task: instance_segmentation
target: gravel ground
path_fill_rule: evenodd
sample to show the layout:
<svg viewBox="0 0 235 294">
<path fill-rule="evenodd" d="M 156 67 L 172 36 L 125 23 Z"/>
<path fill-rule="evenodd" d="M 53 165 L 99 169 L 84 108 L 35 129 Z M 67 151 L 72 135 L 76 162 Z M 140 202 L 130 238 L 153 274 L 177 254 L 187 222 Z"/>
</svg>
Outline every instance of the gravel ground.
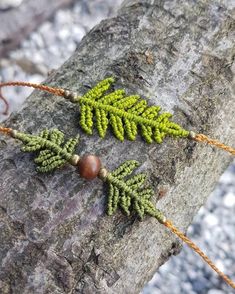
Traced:
<svg viewBox="0 0 235 294">
<path fill-rule="evenodd" d="M 205 206 L 200 209 L 192 224 L 188 230 L 188 235 L 215 263 L 223 272 L 235 280 L 235 216 L 235 163 L 233 163 L 221 177 L 216 188 L 210 196 Z M 159 270 L 143 291 L 144 294 L 167 294 L 171 293 L 176 294 L 213 294 L 234 293 L 225 283 L 220 280 L 204 262 L 185 245 L 179 256 L 174 256 L 165 264 Z M 170 293 L 169 289 L 175 289 Z"/>
<path fill-rule="evenodd" d="M 59 67 L 73 52 L 83 36 L 96 24 L 102 19 L 112 15 L 122 0 L 89 0 L 76 1 L 74 6 L 68 9 L 59 10 L 51 21 L 46 22 L 26 40 L 22 44 L 21 48 L 11 52 L 9 58 L 0 60 L 0 78 L 3 81 L 16 80 L 21 80 L 33 82 L 41 82 L 46 76 L 49 71 Z M 219 268 L 235 280 L 235 204 L 235 164 L 234 162 L 222 176 L 215 191 L 210 195 L 207 205 L 203 207 L 195 218 L 193 223 L 188 230 L 188 236 L 194 240 L 210 257 L 216 264 Z M 213 294 L 232 293 L 230 289 L 222 282 L 216 276 L 201 259 L 197 256 L 185 245 L 181 253 L 177 256 L 173 257 L 164 265 L 160 269 L 149 283 L 143 290 L 143 294 L 202 294 L 206 293 Z M 22 88 L 14 89 L 3 90 L 10 103 L 10 110 L 11 112 L 19 109 L 23 101 L 29 94 L 31 90 Z M 0 113 L 4 110 L 4 105 L 0 100 Z M 6 116 L 0 114 L 0 121 L 6 120 Z"/>
</svg>

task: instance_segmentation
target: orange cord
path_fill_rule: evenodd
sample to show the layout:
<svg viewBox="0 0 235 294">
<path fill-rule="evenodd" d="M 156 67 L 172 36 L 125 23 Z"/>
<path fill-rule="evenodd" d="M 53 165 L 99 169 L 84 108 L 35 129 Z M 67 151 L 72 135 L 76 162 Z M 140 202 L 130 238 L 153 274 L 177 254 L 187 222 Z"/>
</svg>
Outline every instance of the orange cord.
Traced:
<svg viewBox="0 0 235 294">
<path fill-rule="evenodd" d="M 226 145 L 216 140 L 208 138 L 206 135 L 202 134 L 196 134 L 192 139 L 199 142 L 205 142 L 211 145 L 213 145 L 230 153 L 233 155 L 235 155 L 235 149 L 233 149 L 233 148 Z"/>
<path fill-rule="evenodd" d="M 201 256 L 204 261 L 230 286 L 235 289 L 235 283 L 230 279 L 216 267 L 214 263 L 202 252 L 200 248 L 189 239 L 180 231 L 172 224 L 170 220 L 166 220 L 166 221 L 162 223 L 168 228 L 175 234 L 191 248 L 200 256 Z"/>
<path fill-rule="evenodd" d="M 191 248 L 200 256 L 201 256 L 204 261 L 230 286 L 235 289 L 235 283 L 231 280 L 215 266 L 215 264 L 202 252 L 200 248 L 189 239 L 180 231 L 168 220 L 167 220 L 162 223 L 168 228 L 175 234 Z M 3 96 L 1 92 L 1 87 L 12 86 L 20 86 L 29 87 L 37 89 L 51 93 L 58 96 L 65 96 L 65 90 L 58 88 L 54 88 L 47 86 L 33 83 L 25 82 L 4 82 L 0 84 L 0 98 L 5 102 L 6 108 L 4 114 L 8 114 L 9 104 Z M 199 142 L 205 142 L 211 145 L 213 145 L 230 153 L 235 156 L 235 149 L 232 148 L 218 141 L 209 138 L 203 134 L 195 134 L 192 139 Z M 0 132 L 12 136 L 12 129 L 8 128 L 0 127 Z"/>
<path fill-rule="evenodd" d="M 0 132 L 4 134 L 6 134 L 10 136 L 12 135 L 12 129 L 11 128 L 7 128 L 3 127 L 0 126 Z"/>
<path fill-rule="evenodd" d="M 4 83 L 0 83 L 0 99 L 2 99 L 6 106 L 5 111 L 2 113 L 6 115 L 8 114 L 9 106 L 8 102 L 7 101 L 3 96 L 1 92 L 1 88 L 3 87 L 10 86 L 17 86 L 30 87 L 36 89 L 37 89 L 51 93 L 58 96 L 64 96 L 65 90 L 59 88 L 55 88 L 39 84 L 32 83 L 26 82 L 2 82 Z"/>
<path fill-rule="evenodd" d="M 9 111 L 9 104 L 7 100 L 6 100 L 2 94 L 1 87 L 0 90 L 0 99 L 4 101 L 3 102 L 5 105 L 5 109 L 3 113 L 4 115 L 8 115 Z"/>
<path fill-rule="evenodd" d="M 64 90 L 59 88 L 55 88 L 39 84 L 32 83 L 28 82 L 2 82 L 4 83 L 0 83 L 0 88 L 8 86 L 16 86 L 31 87 L 35 89 L 37 89 L 51 93 L 58 96 L 64 96 Z"/>
</svg>

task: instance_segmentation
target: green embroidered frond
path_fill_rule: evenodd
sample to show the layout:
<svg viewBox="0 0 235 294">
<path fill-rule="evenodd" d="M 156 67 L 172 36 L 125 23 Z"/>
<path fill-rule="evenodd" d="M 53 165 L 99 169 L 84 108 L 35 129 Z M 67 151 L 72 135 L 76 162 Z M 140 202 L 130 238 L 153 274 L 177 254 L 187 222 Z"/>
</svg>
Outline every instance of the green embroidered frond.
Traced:
<svg viewBox="0 0 235 294">
<path fill-rule="evenodd" d="M 116 137 L 121 141 L 123 141 L 125 136 L 130 140 L 135 140 L 138 133 L 138 129 L 144 139 L 149 143 L 155 142 L 162 143 L 163 139 L 168 135 L 175 137 L 185 137 L 189 135 L 189 132 L 180 127 L 179 125 L 169 120 L 173 116 L 169 113 L 160 113 L 161 108 L 158 106 L 148 106 L 146 101 L 141 99 L 138 95 L 125 96 L 125 91 L 121 89 L 113 91 L 110 91 L 111 84 L 114 82 L 114 78 L 107 78 L 99 83 L 76 101 L 80 104 L 81 111 L 80 118 L 80 124 L 83 130 L 88 134 L 92 134 L 93 128 L 93 122 L 96 118 L 96 126 L 100 137 L 104 138 L 109 124 L 110 125 Z"/>
<path fill-rule="evenodd" d="M 78 142 L 78 138 L 73 138 L 69 140 L 65 143 L 63 147 L 61 146 L 64 142 L 64 134 L 57 129 L 50 130 L 45 129 L 41 133 L 37 135 L 33 135 L 17 132 L 16 131 L 15 138 L 21 140 L 25 145 L 20 149 L 25 152 L 34 152 L 38 151 L 39 153 L 38 157 L 35 159 L 35 163 L 38 165 L 37 170 L 41 172 L 48 172 L 53 170 L 61 166 L 70 160 L 73 155 L 76 146 Z"/>
<path fill-rule="evenodd" d="M 106 178 L 108 185 L 109 189 L 107 211 L 108 215 L 111 215 L 116 212 L 118 206 L 128 215 L 130 214 L 131 210 L 137 213 L 141 220 L 145 214 L 148 214 L 155 217 L 160 221 L 163 221 L 164 216 L 154 205 L 150 200 L 153 194 L 153 190 L 149 187 L 145 187 L 144 184 L 146 180 L 146 174 L 141 173 L 133 176 L 125 180 L 125 177 L 130 176 L 134 170 L 139 164 L 138 161 L 130 160 L 125 162 L 121 165 L 114 171 L 108 174 Z"/>
</svg>

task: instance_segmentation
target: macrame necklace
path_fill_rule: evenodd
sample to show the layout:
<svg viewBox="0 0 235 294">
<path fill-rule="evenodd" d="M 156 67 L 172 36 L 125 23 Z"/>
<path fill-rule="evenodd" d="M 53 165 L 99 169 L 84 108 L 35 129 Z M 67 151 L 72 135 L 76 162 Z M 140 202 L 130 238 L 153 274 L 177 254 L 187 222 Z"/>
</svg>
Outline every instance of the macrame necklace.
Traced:
<svg viewBox="0 0 235 294">
<path fill-rule="evenodd" d="M 105 137 L 109 124 L 113 131 L 114 135 L 118 140 L 123 141 L 125 137 L 130 140 L 135 140 L 139 129 L 141 135 L 147 143 L 155 142 L 160 144 L 166 136 L 171 136 L 177 138 L 187 138 L 199 142 L 204 142 L 217 147 L 235 155 L 235 149 L 224 144 L 216 140 L 208 138 L 205 134 L 196 134 L 195 132 L 186 130 L 179 125 L 169 120 L 172 116 L 169 112 L 160 113 L 161 108 L 158 106 L 148 106 L 146 100 L 141 99 L 138 95 L 125 96 L 125 91 L 121 89 L 110 91 L 111 85 L 114 81 L 114 77 L 104 79 L 86 93 L 85 95 L 81 96 L 71 91 L 32 83 L 22 82 L 10 82 L 0 83 L 0 97 L 6 104 L 5 114 L 8 109 L 8 105 L 5 99 L 1 93 L 1 88 L 8 86 L 19 86 L 30 87 L 51 93 L 63 97 L 80 106 L 80 126 L 87 134 L 91 135 L 93 131 L 93 119 L 96 118 L 96 125 L 98 133 L 101 138 Z"/>
<path fill-rule="evenodd" d="M 134 170 L 139 164 L 137 161 L 133 160 L 126 161 L 115 170 L 111 172 L 101 165 L 100 159 L 94 155 L 86 155 L 81 158 L 74 151 L 79 138 L 73 138 L 64 143 L 64 136 L 62 132 L 58 130 L 44 130 L 38 135 L 25 134 L 9 128 L 0 127 L 0 132 L 10 136 L 23 142 L 22 151 L 29 152 L 39 152 L 38 156 L 35 160 L 38 172 L 49 172 L 64 165 L 67 162 L 78 167 L 80 176 L 88 180 L 98 177 L 108 185 L 107 210 L 108 215 L 112 215 L 120 207 L 128 216 L 133 211 L 142 219 L 146 213 L 155 218 L 162 224 L 168 228 L 197 253 L 201 256 L 206 263 L 228 284 L 235 289 L 235 283 L 219 270 L 207 256 L 189 239 L 173 225 L 171 221 L 166 218 L 163 213 L 154 206 L 150 199 L 153 194 L 153 190 L 148 187 L 143 187 L 146 179 L 146 174 L 138 174 L 126 179 L 126 177 L 131 175 Z M 6 111 L 7 113 L 8 104 L 1 92 L 1 88 L 7 86 L 24 86 L 42 90 L 63 97 L 80 106 L 80 127 L 88 134 L 92 134 L 93 128 L 93 117 L 96 116 L 96 126 L 100 137 L 104 138 L 109 124 L 110 125 L 116 138 L 123 142 L 125 135 L 130 140 L 135 140 L 138 132 L 138 126 L 142 136 L 148 144 L 153 142 L 162 143 L 163 139 L 167 136 L 186 138 L 216 146 L 235 155 L 235 149 L 201 134 L 197 134 L 191 131 L 187 131 L 177 124 L 169 120 L 172 115 L 169 113 L 160 113 L 160 106 L 148 106 L 146 101 L 141 99 L 138 95 L 125 96 L 125 91 L 120 89 L 110 92 L 111 83 L 115 82 L 113 78 L 107 78 L 100 82 L 83 96 L 80 96 L 70 91 L 58 88 L 53 88 L 48 86 L 24 82 L 12 82 L 0 83 L 0 99 L 3 99 L 7 106 Z"/>
<path fill-rule="evenodd" d="M 146 174 L 142 173 L 131 176 L 132 172 L 139 165 L 139 161 L 131 160 L 126 161 L 113 171 L 109 172 L 101 163 L 100 158 L 94 155 L 86 155 L 82 157 L 74 153 L 79 137 L 72 138 L 65 142 L 63 133 L 57 129 L 49 130 L 45 129 L 37 135 L 33 135 L 19 132 L 10 128 L 0 127 L 0 132 L 18 140 L 22 141 L 24 145 L 21 150 L 25 152 L 37 152 L 38 155 L 34 161 L 38 165 L 36 169 L 40 172 L 49 172 L 60 167 L 66 163 L 69 163 L 74 166 L 78 167 L 79 173 L 81 177 L 90 180 L 98 177 L 108 186 L 107 207 L 107 215 L 113 215 L 120 207 L 128 216 L 133 210 L 142 220 L 145 215 L 153 217 L 160 223 L 169 229 L 191 248 L 230 286 L 235 289 L 235 283 L 219 270 L 215 265 L 201 250 L 201 249 L 188 238 L 168 220 L 165 216 L 150 200 L 154 193 L 151 187 L 144 185 L 146 180 Z"/>
</svg>

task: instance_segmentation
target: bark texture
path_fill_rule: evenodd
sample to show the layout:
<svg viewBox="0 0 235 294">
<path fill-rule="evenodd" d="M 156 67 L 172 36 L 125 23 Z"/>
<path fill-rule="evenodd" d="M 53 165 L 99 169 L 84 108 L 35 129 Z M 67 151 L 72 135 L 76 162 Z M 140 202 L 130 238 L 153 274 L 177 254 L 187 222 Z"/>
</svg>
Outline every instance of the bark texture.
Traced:
<svg viewBox="0 0 235 294">
<path fill-rule="evenodd" d="M 74 168 L 67 166 L 49 175 L 37 174 L 31 155 L 21 153 L 15 141 L 0 136 L 0 187 L 1 207 L 0 254 L 1 258 L 0 285 L 1 293 L 138 293 L 145 283 L 149 280 L 160 265 L 167 261 L 170 256 L 179 252 L 180 246 L 178 239 L 154 220 L 147 217 L 141 222 L 134 216 L 126 217 L 121 212 L 112 217 L 105 215 L 105 190 L 98 179 L 88 183 L 81 179 Z M 150 104 L 161 105 L 163 110 L 173 112 L 175 121 L 186 128 L 207 134 L 231 145 L 235 143 L 234 87 L 233 80 L 234 62 L 234 23 L 232 1 L 190 1 L 130 0 L 124 2 L 116 17 L 102 21 L 82 41 L 73 56 L 47 80 L 48 84 L 71 89 L 84 93 L 87 87 L 108 76 L 116 76 L 116 87 L 124 87 L 129 94 L 138 93 L 149 100 Z M 59 127 L 70 137 L 80 132 L 81 138 L 78 150 L 79 154 L 91 153 L 99 155 L 107 168 L 111 170 L 127 159 L 138 159 L 142 164 L 140 170 L 147 170 L 150 182 L 156 191 L 154 201 L 179 228 L 185 231 L 196 213 L 206 200 L 219 177 L 232 158 L 226 153 L 201 144 L 197 144 L 184 139 L 175 140 L 168 137 L 161 145 L 148 145 L 139 137 L 135 143 L 128 141 L 121 143 L 109 134 L 103 141 L 96 135 L 88 137 L 78 128 L 79 112 L 76 106 L 60 98 L 34 91 L 20 111 L 12 115 L 6 124 L 14 128 L 35 133 L 43 128 Z"/>
<path fill-rule="evenodd" d="M 54 12 L 58 9 L 71 4 L 74 0 L 56 0 L 52 1 L 44 0 L 37 1 L 33 0 L 25 0 L 19 7 L 5 11 L 0 11 L 1 28 L 0 33 L 0 57 L 8 54 L 10 50 L 14 48 L 19 45 L 22 40 L 26 37 L 34 30 L 44 21 L 53 15 Z"/>
</svg>

